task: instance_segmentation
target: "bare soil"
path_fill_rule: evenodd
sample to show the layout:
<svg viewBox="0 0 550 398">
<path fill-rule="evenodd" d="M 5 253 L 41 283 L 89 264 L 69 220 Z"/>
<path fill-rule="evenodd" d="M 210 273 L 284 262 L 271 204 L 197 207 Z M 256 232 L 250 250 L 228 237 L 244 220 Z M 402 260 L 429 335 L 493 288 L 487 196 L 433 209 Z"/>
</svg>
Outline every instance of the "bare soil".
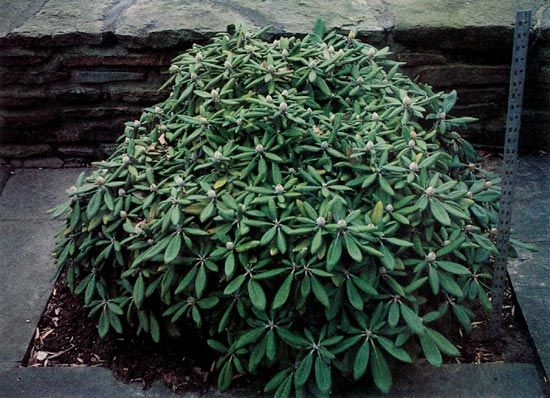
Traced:
<svg viewBox="0 0 550 398">
<path fill-rule="evenodd" d="M 144 388 L 148 387 L 156 380 L 160 380 L 174 392 L 182 393 L 189 390 L 200 392 L 205 392 L 215 384 L 216 379 L 213 373 L 214 354 L 196 335 L 188 334 L 175 341 L 166 339 L 157 345 L 149 339 L 132 336 L 108 336 L 103 339 L 99 338 L 96 323 L 90 319 L 79 298 L 71 294 L 69 289 L 63 284 L 63 274 L 56 283 L 49 301 L 35 332 L 34 338 L 29 347 L 25 366 L 41 367 L 46 366 L 74 367 L 79 366 L 104 366 L 112 369 L 116 377 L 126 382 L 141 382 Z M 451 358 L 449 362 L 468 363 L 501 362 L 510 363 L 535 363 L 538 358 L 524 321 L 514 302 L 511 291 L 508 290 L 505 301 L 504 316 L 505 330 L 501 339 L 495 340 L 487 338 L 488 314 L 478 313 L 479 321 L 474 323 L 472 332 L 466 335 L 458 329 L 450 337 L 463 353 L 460 358 Z M 248 379 L 244 377 L 238 384 L 246 384 Z"/>
</svg>

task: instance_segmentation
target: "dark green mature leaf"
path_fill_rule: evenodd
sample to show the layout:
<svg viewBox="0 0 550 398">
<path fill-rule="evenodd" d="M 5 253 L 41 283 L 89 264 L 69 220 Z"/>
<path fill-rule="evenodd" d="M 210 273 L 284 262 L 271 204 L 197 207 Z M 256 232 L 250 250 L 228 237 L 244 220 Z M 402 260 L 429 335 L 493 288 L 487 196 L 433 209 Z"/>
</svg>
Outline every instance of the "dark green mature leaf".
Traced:
<svg viewBox="0 0 550 398">
<path fill-rule="evenodd" d="M 416 313 L 406 305 L 402 303 L 400 303 L 401 314 L 409 327 L 410 327 L 412 331 L 419 335 L 423 335 L 425 330 L 424 326 L 422 322 Z"/>
<path fill-rule="evenodd" d="M 371 370 L 375 384 L 379 390 L 384 393 L 388 393 L 390 391 L 392 382 L 392 376 L 386 361 L 383 355 L 377 347 L 373 343 L 370 359 Z"/>
<path fill-rule="evenodd" d="M 426 334 L 419 336 L 420 341 L 422 349 L 426 358 L 431 365 L 436 367 L 440 367 L 442 363 L 442 358 L 441 354 L 437 345 L 428 332 Z"/>
<path fill-rule="evenodd" d="M 356 355 L 353 366 L 353 376 L 356 381 L 363 376 L 366 370 L 369 361 L 370 349 L 370 344 L 369 340 L 365 340 L 361 345 Z"/>
<path fill-rule="evenodd" d="M 311 372 L 312 367 L 313 363 L 313 355 L 314 354 L 310 353 L 304 357 L 300 362 L 297 368 L 294 376 L 294 380 L 296 387 L 300 387 L 304 385 L 307 381 Z"/>
<path fill-rule="evenodd" d="M 331 372 L 330 367 L 320 355 L 318 355 L 315 360 L 315 378 L 317 386 L 321 392 L 328 392 L 332 385 Z"/>
<path fill-rule="evenodd" d="M 264 292 L 260 284 L 254 279 L 250 279 L 248 283 L 248 292 L 252 305 L 257 309 L 261 311 L 265 310 L 266 306 L 266 297 Z"/>
<path fill-rule="evenodd" d="M 143 276 L 140 274 L 136 280 L 134 286 L 133 291 L 133 295 L 134 301 L 136 305 L 138 308 L 142 305 L 144 298 L 145 291 L 144 282 Z"/>
<path fill-rule="evenodd" d="M 445 209 L 436 199 L 432 199 L 430 202 L 430 208 L 435 218 L 442 224 L 446 226 L 450 226 L 451 224 L 451 220 L 449 216 L 449 215 Z"/>
</svg>

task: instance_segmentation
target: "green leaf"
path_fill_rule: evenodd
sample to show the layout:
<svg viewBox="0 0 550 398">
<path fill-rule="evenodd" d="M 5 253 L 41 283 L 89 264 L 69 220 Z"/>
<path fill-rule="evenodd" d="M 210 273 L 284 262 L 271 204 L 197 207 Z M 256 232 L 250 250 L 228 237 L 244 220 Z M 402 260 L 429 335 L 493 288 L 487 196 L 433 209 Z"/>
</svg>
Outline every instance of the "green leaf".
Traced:
<svg viewBox="0 0 550 398">
<path fill-rule="evenodd" d="M 175 234 L 168 245 L 164 254 L 164 261 L 165 263 L 169 263 L 175 260 L 178 256 L 181 249 L 182 243 L 182 238 L 180 234 Z"/>
<path fill-rule="evenodd" d="M 438 347 L 434 341 L 428 333 L 419 336 L 422 349 L 426 358 L 431 365 L 435 367 L 440 367 L 442 364 L 442 357 Z"/>
<path fill-rule="evenodd" d="M 456 297 L 461 298 L 464 296 L 463 292 L 461 288 L 458 284 L 453 278 L 452 276 L 444 272 L 438 272 L 439 279 L 441 287 L 447 292 L 452 295 Z"/>
<path fill-rule="evenodd" d="M 402 348 L 396 346 L 394 342 L 389 339 L 382 336 L 377 336 L 377 340 L 380 345 L 391 355 L 401 361 L 407 363 L 412 363 L 412 360 L 409 354 Z"/>
<path fill-rule="evenodd" d="M 346 289 L 348 298 L 351 305 L 356 309 L 362 311 L 363 309 L 363 302 L 362 298 L 360 294 L 353 283 L 349 280 L 345 283 L 346 285 Z"/>
<path fill-rule="evenodd" d="M 219 374 L 218 379 L 218 387 L 219 391 L 224 391 L 228 389 L 231 383 L 232 378 L 233 374 L 233 369 L 232 364 L 229 360 L 222 368 Z"/>
<path fill-rule="evenodd" d="M 448 272 L 459 275 L 470 275 L 471 271 L 467 268 L 457 263 L 452 262 L 448 261 L 437 261 L 436 263 L 438 267 Z"/>
<path fill-rule="evenodd" d="M 102 191 L 98 189 L 87 204 L 86 213 L 88 220 L 91 220 L 93 216 L 95 216 L 99 210 L 102 202 L 103 195 L 103 191 Z"/>
<path fill-rule="evenodd" d="M 264 292 L 261 286 L 258 282 L 251 278 L 248 283 L 248 293 L 252 304 L 257 310 L 264 311 L 266 307 L 266 297 Z"/>
<path fill-rule="evenodd" d="M 353 260 L 357 262 L 362 262 L 363 258 L 362 254 L 354 238 L 348 234 L 344 234 L 344 242 L 348 253 Z"/>
<path fill-rule="evenodd" d="M 322 392 L 328 392 L 330 389 L 332 384 L 330 367 L 320 355 L 318 355 L 315 360 L 315 378 L 317 386 Z"/>
<path fill-rule="evenodd" d="M 432 199 L 430 202 L 430 209 L 436 220 L 440 222 L 442 225 L 449 226 L 451 225 L 451 220 L 449 216 L 449 215 L 445 209 L 436 199 Z"/>
<path fill-rule="evenodd" d="M 342 252 L 342 243 L 340 238 L 336 237 L 331 243 L 328 250 L 327 257 L 327 271 L 331 271 L 334 267 L 340 260 Z"/>
<path fill-rule="evenodd" d="M 370 345 L 369 340 L 365 340 L 357 352 L 354 362 L 353 367 L 353 376 L 356 381 L 363 376 L 366 370 L 369 361 L 370 349 Z"/>
<path fill-rule="evenodd" d="M 457 304 L 456 304 L 452 306 L 452 308 L 454 313 L 457 318 L 466 331 L 469 332 L 472 330 L 471 320 L 470 317 L 466 311 L 463 307 Z"/>
<path fill-rule="evenodd" d="M 312 353 L 310 353 L 301 360 L 295 372 L 294 379 L 296 387 L 300 387 L 304 385 L 307 381 L 311 372 L 313 362 L 313 358 Z"/>
<path fill-rule="evenodd" d="M 437 331 L 430 328 L 426 328 L 426 332 L 435 343 L 441 352 L 451 356 L 460 356 L 460 352 L 450 341 Z"/>
<path fill-rule="evenodd" d="M 224 294 L 226 295 L 230 295 L 237 291 L 239 289 L 246 279 L 246 275 L 243 274 L 238 276 L 228 284 L 224 290 Z"/>
<path fill-rule="evenodd" d="M 279 308 L 283 305 L 284 305 L 287 300 L 289 295 L 292 282 L 294 277 L 293 274 L 289 274 L 281 285 L 273 301 L 273 309 L 275 309 Z"/>
<path fill-rule="evenodd" d="M 248 331 L 241 335 L 235 344 L 235 348 L 241 348 L 251 344 L 258 340 L 264 333 L 267 329 L 263 327 L 259 327 Z"/>
<path fill-rule="evenodd" d="M 382 219 L 383 213 L 383 203 L 382 201 L 378 201 L 375 206 L 370 216 L 372 223 L 376 225 L 379 224 Z"/>
<path fill-rule="evenodd" d="M 359 277 L 355 276 L 352 276 L 351 279 L 356 286 L 365 293 L 371 295 L 377 295 L 378 293 L 374 287 L 370 284 Z"/>
<path fill-rule="evenodd" d="M 329 298 L 322 284 L 313 276 L 310 277 L 311 280 L 312 288 L 314 294 L 317 299 L 323 306 L 328 307 L 330 306 Z"/>
<path fill-rule="evenodd" d="M 156 318 L 153 314 L 150 314 L 149 318 L 150 322 L 150 333 L 152 338 L 154 342 L 158 343 L 160 340 L 160 331 L 158 322 Z"/>
<path fill-rule="evenodd" d="M 207 279 L 205 266 L 204 265 L 200 265 L 198 269 L 197 275 L 195 279 L 195 291 L 197 298 L 201 298 L 206 286 Z"/>
<path fill-rule="evenodd" d="M 104 338 L 107 334 L 108 333 L 110 324 L 108 315 L 107 310 L 105 307 L 101 312 L 98 323 L 98 327 L 99 337 Z"/>
<path fill-rule="evenodd" d="M 210 218 L 214 213 L 215 208 L 214 203 L 213 201 L 212 201 L 208 203 L 201 212 L 200 215 L 200 221 L 203 222 L 204 222 Z"/>
<path fill-rule="evenodd" d="M 227 277 L 231 277 L 233 275 L 235 268 L 235 257 L 233 253 L 232 252 L 227 255 L 227 256 L 225 260 L 224 267 L 224 272 Z"/>
<path fill-rule="evenodd" d="M 311 247 L 310 250 L 311 254 L 317 254 L 321 246 L 323 241 L 322 236 L 322 231 L 318 230 L 314 236 L 311 243 Z"/>
<path fill-rule="evenodd" d="M 397 238 L 389 237 L 384 239 L 386 240 L 386 241 L 401 247 L 410 247 L 414 246 L 414 243 L 409 241 Z"/>
<path fill-rule="evenodd" d="M 377 347 L 373 343 L 370 359 L 371 370 L 375 384 L 379 390 L 385 393 L 389 393 L 392 383 L 392 376 L 386 361 L 383 355 Z"/>
<path fill-rule="evenodd" d="M 325 36 L 326 32 L 326 27 L 324 22 L 322 18 L 319 16 L 316 21 L 314 27 L 313 32 L 322 39 Z"/>
<path fill-rule="evenodd" d="M 395 327 L 399 321 L 399 316 L 400 312 L 399 309 L 399 305 L 397 301 L 392 301 L 389 308 L 388 317 L 388 323 L 390 327 L 395 328 Z"/>
<path fill-rule="evenodd" d="M 284 382 L 288 375 L 288 370 L 284 369 L 271 378 L 270 381 L 266 384 L 264 388 L 264 392 L 269 392 L 274 390 Z"/>
<path fill-rule="evenodd" d="M 143 303 L 145 290 L 144 287 L 144 282 L 142 274 L 140 274 L 136 280 L 133 289 L 133 295 L 134 301 L 137 307 L 140 308 L 142 303 Z"/>
<path fill-rule="evenodd" d="M 406 305 L 402 303 L 400 303 L 401 314 L 412 331 L 419 335 L 424 334 L 424 326 L 422 322 L 416 313 Z"/>
</svg>

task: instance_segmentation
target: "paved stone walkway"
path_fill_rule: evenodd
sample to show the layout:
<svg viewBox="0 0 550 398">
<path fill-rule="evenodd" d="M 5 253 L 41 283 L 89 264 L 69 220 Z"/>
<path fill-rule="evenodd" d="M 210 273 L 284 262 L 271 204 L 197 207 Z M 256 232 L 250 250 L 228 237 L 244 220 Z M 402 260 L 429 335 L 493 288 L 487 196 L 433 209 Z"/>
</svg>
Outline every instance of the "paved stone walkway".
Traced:
<svg viewBox="0 0 550 398">
<path fill-rule="evenodd" d="M 144 392 L 139 383 L 125 384 L 115 380 L 109 369 L 99 368 L 17 368 L 25 353 L 36 323 L 48 298 L 52 283 L 50 278 L 54 270 L 53 260 L 49 255 L 59 223 L 50 220 L 45 211 L 62 201 L 67 187 L 71 185 L 81 170 L 75 169 L 61 169 L 43 170 L 21 169 L 15 172 L 8 181 L 0 198 L 0 288 L 0 390 L 0 397 L 21 398 L 33 397 L 50 398 L 72 397 L 79 398 L 121 398 L 167 398 L 176 396 L 159 384 Z M 536 364 L 495 364 L 465 365 L 445 365 L 439 369 L 427 367 L 405 369 L 395 377 L 394 388 L 387 398 L 502 398 L 544 398 L 543 387 Z M 529 326 L 544 333 L 548 316 L 547 308 L 541 307 Z M 252 396 L 250 392 L 234 391 L 229 394 L 222 394 L 212 391 L 204 397 L 219 398 L 224 397 L 243 398 Z M 334 396 L 349 398 L 380 398 L 380 394 L 365 394 L 359 391 Z M 540 334 L 538 346 L 542 359 L 548 350 L 548 335 Z M 546 184 L 533 185 L 532 192 L 544 190 L 541 198 L 548 198 L 550 185 Z M 549 164 L 535 158 L 528 166 L 543 168 L 548 176 Z M 534 261 L 542 261 L 542 257 L 550 258 L 550 251 L 539 251 Z M 532 305 L 530 301 L 525 301 L 526 309 L 518 293 L 526 319 Z M 544 242 L 538 233 L 525 236 L 531 241 Z M 525 214 L 531 214 L 533 196 L 525 204 Z M 538 283 L 549 279 L 547 272 L 539 275 Z M 524 275 L 526 259 L 516 275 Z M 540 289 L 541 300 L 548 299 Z M 523 236 L 518 227 L 517 237 Z M 2 192 L 2 181 L 0 177 L 0 192 Z M 537 217 L 543 227 L 542 217 Z M 196 398 L 193 394 L 185 396 Z M 521 259 L 528 254 L 522 254 Z"/>
<path fill-rule="evenodd" d="M 512 236 L 524 242 L 532 244 L 539 250 L 534 252 L 523 249 L 518 249 L 519 255 L 517 259 L 509 262 L 508 269 L 517 299 L 527 323 L 546 373 L 546 377 L 550 379 L 550 155 L 542 157 L 529 157 L 521 159 L 516 177 L 516 189 L 514 198 L 513 217 L 513 232 Z"/>
</svg>

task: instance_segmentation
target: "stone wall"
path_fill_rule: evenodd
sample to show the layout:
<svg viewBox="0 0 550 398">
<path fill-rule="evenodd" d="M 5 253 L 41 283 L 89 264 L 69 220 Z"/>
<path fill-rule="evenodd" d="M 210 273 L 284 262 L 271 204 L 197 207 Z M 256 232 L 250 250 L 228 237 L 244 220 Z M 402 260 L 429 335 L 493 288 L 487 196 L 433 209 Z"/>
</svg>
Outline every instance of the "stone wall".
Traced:
<svg viewBox="0 0 550 398">
<path fill-rule="evenodd" d="M 170 59 L 196 42 L 203 43 L 216 32 L 223 31 L 227 23 L 242 20 L 250 26 L 274 25 L 273 35 L 308 32 L 314 16 L 306 23 L 299 23 L 317 11 L 322 14 L 322 1 L 312 1 L 306 6 L 293 5 L 291 1 L 280 1 L 271 5 L 282 7 L 276 19 L 259 5 L 255 10 L 245 1 L 206 1 L 201 8 L 193 2 L 186 2 L 184 29 L 175 29 L 177 16 L 171 15 L 173 22 L 155 19 L 151 4 L 170 3 L 170 0 L 98 0 L 97 8 L 82 9 L 76 20 L 84 18 L 87 24 L 78 29 L 63 20 L 62 0 L 41 0 L 42 6 L 38 9 L 35 1 L 17 11 L 20 19 L 0 33 L 0 158 L 17 166 L 45 165 L 54 167 L 84 159 L 103 158 L 109 154 L 126 121 L 136 119 L 143 108 L 163 99 L 168 93 L 158 93 L 157 89 L 166 77 Z M 421 14 L 414 22 L 403 17 L 418 1 L 381 1 L 379 9 L 370 9 L 374 19 L 356 17 L 363 2 L 356 0 L 347 4 L 346 13 L 324 15 L 328 25 L 338 27 L 345 31 L 352 27 L 358 30 L 358 37 L 379 47 L 390 46 L 396 59 L 407 62 L 404 72 L 441 90 L 456 89 L 460 95 L 455 114 L 478 117 L 480 121 L 470 128 L 470 139 L 480 144 L 496 147 L 502 145 L 505 119 L 513 27 L 513 12 L 506 9 L 496 22 L 485 19 L 458 26 L 441 18 L 436 22 Z M 549 6 L 537 6 L 531 36 L 521 146 L 528 150 L 550 150 L 550 59 Z M 224 14 L 220 8 L 228 5 L 232 6 Z M 477 15 L 471 9 L 469 19 Z M 57 20 L 60 26 L 51 27 Z"/>
</svg>

